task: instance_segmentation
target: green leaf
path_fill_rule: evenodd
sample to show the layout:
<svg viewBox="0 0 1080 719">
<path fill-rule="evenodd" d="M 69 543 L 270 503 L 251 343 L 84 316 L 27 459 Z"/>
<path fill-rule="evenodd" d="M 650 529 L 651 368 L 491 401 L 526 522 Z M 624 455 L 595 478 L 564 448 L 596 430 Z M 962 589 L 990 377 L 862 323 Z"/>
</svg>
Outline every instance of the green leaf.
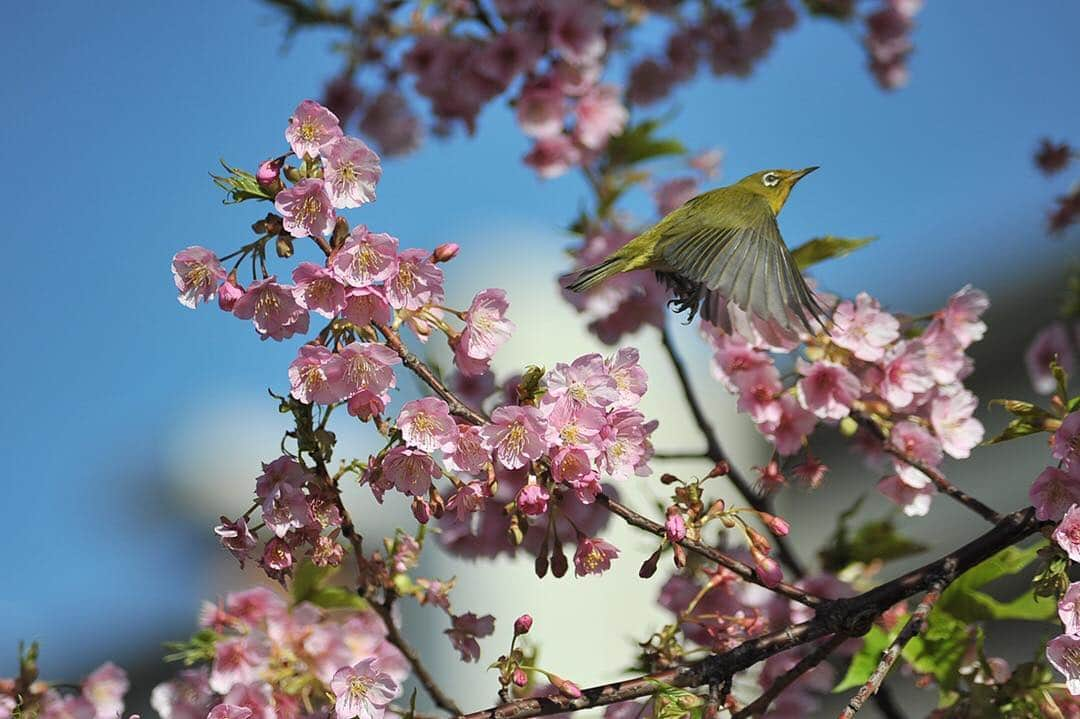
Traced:
<svg viewBox="0 0 1080 719">
<path fill-rule="evenodd" d="M 925 550 L 926 546 L 899 534 L 890 519 L 871 520 L 858 527 L 852 535 L 847 524 L 864 500 L 861 498 L 840 516 L 837 529 L 828 545 L 818 553 L 825 569 L 832 572 L 837 572 L 856 562 L 867 563 L 876 560 L 887 561 L 919 553 Z"/>
<path fill-rule="evenodd" d="M 221 176 L 211 174 L 214 183 L 226 192 L 225 204 L 235 204 L 249 199 L 264 200 L 273 200 L 272 196 L 265 191 L 258 183 L 254 175 L 243 170 L 227 165 L 223 159 L 219 161 L 229 175 Z"/>
<path fill-rule="evenodd" d="M 880 660 L 882 654 L 895 638 L 902 624 L 898 623 L 894 632 L 890 633 L 880 626 L 875 624 L 868 633 L 863 636 L 863 645 L 853 657 L 846 673 L 837 685 L 831 691 L 837 693 L 865 684 L 869 679 Z"/>
<path fill-rule="evenodd" d="M 1030 420 L 1022 417 L 1011 420 L 1002 432 L 996 436 L 983 442 L 984 445 L 991 445 L 1026 436 L 1043 431 L 1041 423 L 1035 424 Z"/>
<path fill-rule="evenodd" d="M 329 586 L 318 589 L 304 600 L 318 606 L 327 609 L 343 608 L 360 610 L 369 609 L 369 603 L 355 592 L 345 587 L 337 586 Z"/>
<path fill-rule="evenodd" d="M 291 589 L 293 605 L 308 600 L 312 595 L 320 589 L 329 578 L 336 571 L 336 567 L 321 567 L 308 560 L 304 560 L 298 565 L 293 574 Z"/>
<path fill-rule="evenodd" d="M 182 662 L 186 667 L 197 663 L 212 661 L 215 657 L 217 641 L 224 637 L 211 629 L 202 629 L 186 641 L 168 642 L 164 644 L 165 648 L 171 650 L 163 659 L 168 662 Z"/>
<path fill-rule="evenodd" d="M 1003 602 L 978 589 L 1003 576 L 1019 573 L 1036 559 L 1045 543 L 1039 542 L 1026 549 L 1006 548 L 963 574 L 944 591 L 935 609 L 935 613 L 946 613 L 963 622 L 971 622 L 993 619 L 1017 619 L 1039 621 L 1052 617 L 1056 610 L 1055 603 L 1046 599 L 1040 600 L 1034 596 L 1034 587 L 1030 588 L 1014 600 Z"/>
<path fill-rule="evenodd" d="M 930 613 L 923 635 L 911 638 L 901 654 L 918 673 L 933 675 L 942 691 L 946 692 L 954 687 L 959 677 L 959 668 L 968 649 L 971 638 L 968 624 L 954 618 L 943 612 L 934 610 Z M 981 646 L 982 630 L 977 628 L 975 640 Z"/>
<path fill-rule="evenodd" d="M 847 238 L 829 235 L 812 239 L 791 251 L 800 269 L 805 269 L 824 260 L 836 257 L 841 257 L 874 241 L 876 237 Z"/>
<path fill-rule="evenodd" d="M 693 719 L 699 719 L 703 716 L 704 700 L 686 689 L 678 688 L 657 680 L 649 680 L 657 689 L 653 696 L 654 702 L 653 719 L 682 719 L 686 717 Z"/>
<path fill-rule="evenodd" d="M 620 135 L 611 138 L 607 147 L 607 153 L 611 166 L 630 165 L 657 157 L 684 154 L 688 151 L 678 140 L 670 138 L 656 138 L 653 133 L 660 127 L 660 120 L 653 119 L 644 121 L 636 125 L 627 127 Z"/>
<path fill-rule="evenodd" d="M 1067 411 L 1071 413 L 1077 409 L 1080 405 L 1080 395 L 1073 397 L 1068 401 L 1066 407 Z"/>
<path fill-rule="evenodd" d="M 1032 403 L 1020 400 L 1000 399 L 994 399 L 988 403 L 992 406 L 996 404 L 1002 406 L 1009 412 L 1015 416 L 1034 419 L 1046 419 L 1053 418 L 1052 413 Z"/>
</svg>

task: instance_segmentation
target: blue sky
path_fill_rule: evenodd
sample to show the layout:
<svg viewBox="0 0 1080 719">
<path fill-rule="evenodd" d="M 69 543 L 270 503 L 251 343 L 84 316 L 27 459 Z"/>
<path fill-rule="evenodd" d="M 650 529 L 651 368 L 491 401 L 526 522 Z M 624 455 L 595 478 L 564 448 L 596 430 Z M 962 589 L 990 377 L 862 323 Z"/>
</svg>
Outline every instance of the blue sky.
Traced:
<svg viewBox="0 0 1080 719">
<path fill-rule="evenodd" d="M 246 239 L 260 208 L 223 206 L 207 175 L 221 158 L 247 167 L 280 150 L 285 119 L 300 98 L 316 96 L 336 64 L 321 36 L 301 35 L 284 51 L 278 18 L 258 3 L 23 3 L 7 13 L 8 29 L 0 49 L 5 107 L 0 126 L 9 153 L 1 181 L 7 202 L 6 281 L 1 287 L 6 345 L 0 364 L 8 389 L 1 421 L 6 580 L 0 599 L 0 675 L 21 636 L 87 649 L 173 632 L 186 623 L 212 582 L 202 558 L 213 540 L 174 515 L 161 492 L 178 422 L 213 416 L 223 398 L 258 397 L 266 386 L 280 386 L 295 345 L 258 343 L 249 328 L 211 309 L 190 312 L 177 304 L 167 266 L 175 249 L 197 243 L 228 252 Z M 864 289 L 911 310 L 930 310 L 951 290 L 968 281 L 995 292 L 1023 273 L 1053 276 L 1064 249 L 1043 234 L 1044 211 L 1065 182 L 1039 177 L 1029 158 L 1041 135 L 1077 140 L 1080 94 L 1069 92 L 1080 55 L 1075 39 L 1080 7 L 1067 0 L 1018 5 L 1004 0 L 931 0 L 919 18 L 909 88 L 886 95 L 867 75 L 856 32 L 826 22 L 808 22 L 786 36 L 748 82 L 704 76 L 679 92 L 671 130 L 693 148 L 723 147 L 728 181 L 763 167 L 821 165 L 823 169 L 799 186 L 780 222 L 790 243 L 823 233 L 881 236 L 877 245 L 819 271 L 828 288 L 848 294 Z M 567 244 L 557 233 L 577 208 L 583 189 L 575 177 L 542 184 L 518 160 L 528 146 L 501 105 L 484 112 L 479 136 L 429 144 L 410 158 L 387 163 L 378 201 L 358 220 L 401 237 L 405 246 L 454 241 L 523 278 L 530 258 L 549 258 Z M 552 242 L 515 247 L 513 229 L 524 227 Z M 644 217 L 652 208 L 639 196 L 629 206 Z"/>
</svg>

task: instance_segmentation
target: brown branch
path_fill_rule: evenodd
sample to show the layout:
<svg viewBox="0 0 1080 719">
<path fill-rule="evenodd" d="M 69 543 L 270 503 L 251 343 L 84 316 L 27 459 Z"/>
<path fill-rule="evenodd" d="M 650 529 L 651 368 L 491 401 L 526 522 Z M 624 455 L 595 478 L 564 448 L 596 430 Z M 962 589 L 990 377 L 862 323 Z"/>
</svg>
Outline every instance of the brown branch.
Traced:
<svg viewBox="0 0 1080 719">
<path fill-rule="evenodd" d="M 820 606 L 824 600 L 792 585 L 783 582 L 771 587 L 761 579 L 753 567 L 726 555 L 712 547 L 691 539 L 687 538 L 679 542 L 680 545 L 724 567 L 744 580 L 764 587 L 776 593 L 809 607 Z M 666 537 L 666 531 L 663 526 L 641 515 L 622 504 L 612 499 L 607 494 L 601 493 L 597 495 L 597 502 L 633 526 L 661 537 Z"/>
<path fill-rule="evenodd" d="M 1035 520 L 1033 508 L 1027 507 L 1004 517 L 1000 523 L 981 536 L 943 557 L 855 597 L 830 601 L 818 609 L 814 617 L 808 621 L 756 637 L 726 652 L 712 655 L 694 664 L 585 689 L 579 698 L 560 696 L 524 698 L 466 715 L 464 719 L 518 719 L 592 708 L 651 695 L 657 690 L 657 682 L 682 687 L 696 687 L 722 683 L 733 674 L 782 651 L 837 633 L 852 637 L 864 635 L 877 617 L 899 601 L 935 588 L 942 579 L 956 576 L 988 558 L 998 551 L 1018 542 L 1038 530 L 1042 524 Z"/>
<path fill-rule="evenodd" d="M 415 649 L 408 642 L 394 623 L 391 609 L 395 597 L 391 594 L 384 603 L 371 602 L 371 605 L 380 616 L 387 628 L 387 640 L 401 651 L 411 665 L 413 672 L 432 700 L 437 706 L 453 715 L 461 715 L 461 710 L 453 700 L 441 688 L 423 663 Z"/>
<path fill-rule="evenodd" d="M 775 514 L 770 499 L 758 494 L 744 476 L 733 466 L 720 444 L 714 429 L 705 415 L 691 384 L 688 372 L 675 346 L 666 323 L 661 330 L 661 341 L 675 370 L 690 410 L 699 429 L 706 441 L 705 456 L 714 463 L 727 462 L 729 467 L 728 477 L 742 497 L 756 510 Z M 806 570 L 789 546 L 786 539 L 777 536 L 776 543 L 780 560 L 799 578 L 805 576 Z"/>
<path fill-rule="evenodd" d="M 993 509 L 949 482 L 940 471 L 909 455 L 885 439 L 883 443 L 884 451 L 923 473 L 927 476 L 937 489 L 976 513 L 989 522 L 994 523 L 1001 521 L 1002 516 Z"/>
<path fill-rule="evenodd" d="M 944 589 L 955 575 L 943 577 L 935 581 L 897 637 L 885 651 L 874 672 L 866 683 L 852 698 L 847 706 L 841 714 L 839 719 L 850 719 L 859 711 L 870 696 L 875 695 L 908 642 L 923 630 L 928 615 Z"/>
<path fill-rule="evenodd" d="M 783 674 L 777 677 L 769 688 L 752 703 L 732 714 L 731 719 L 746 719 L 763 715 L 774 700 L 789 686 L 809 671 L 820 664 L 849 637 L 842 634 L 835 634 L 826 641 L 820 644 L 811 652 L 804 657 L 793 667 Z"/>
</svg>

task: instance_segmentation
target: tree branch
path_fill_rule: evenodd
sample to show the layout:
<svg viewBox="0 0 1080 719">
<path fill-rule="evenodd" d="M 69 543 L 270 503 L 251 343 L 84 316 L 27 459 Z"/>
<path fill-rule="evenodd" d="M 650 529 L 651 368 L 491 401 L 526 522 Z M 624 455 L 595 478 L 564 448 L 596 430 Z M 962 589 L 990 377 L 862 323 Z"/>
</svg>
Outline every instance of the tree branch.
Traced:
<svg viewBox="0 0 1080 719">
<path fill-rule="evenodd" d="M 811 652 L 804 657 L 791 669 L 777 677 L 769 688 L 752 703 L 732 714 L 731 719 L 746 719 L 763 715 L 774 700 L 789 686 L 809 671 L 820 664 L 849 637 L 842 634 L 835 634 L 826 641 L 820 644 Z"/>
<path fill-rule="evenodd" d="M 989 522 L 994 523 L 1001 521 L 1002 516 L 984 503 L 963 491 L 947 480 L 941 472 L 934 468 L 902 451 L 886 439 L 883 443 L 883 448 L 886 452 L 923 473 L 928 477 L 938 490 L 957 501 Z"/>
<path fill-rule="evenodd" d="M 436 705 L 453 715 L 460 715 L 462 711 L 453 700 L 441 688 L 423 663 L 415 649 L 408 642 L 394 623 L 391 610 L 395 596 L 391 594 L 385 603 L 371 602 L 371 605 L 380 616 L 387 628 L 387 640 L 401 651 L 410 664 L 416 677 Z"/>
</svg>

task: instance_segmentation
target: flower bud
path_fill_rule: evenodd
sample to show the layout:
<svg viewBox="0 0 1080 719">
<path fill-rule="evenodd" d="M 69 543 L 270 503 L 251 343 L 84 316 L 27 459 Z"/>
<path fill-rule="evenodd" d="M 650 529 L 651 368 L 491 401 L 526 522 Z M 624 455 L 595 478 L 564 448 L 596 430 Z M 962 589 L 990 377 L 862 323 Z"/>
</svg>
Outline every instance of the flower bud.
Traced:
<svg viewBox="0 0 1080 719">
<path fill-rule="evenodd" d="M 303 178 L 303 176 L 299 169 L 290 165 L 284 166 L 284 176 L 291 182 L 297 182 Z"/>
<path fill-rule="evenodd" d="M 256 174 L 256 179 L 261 188 L 268 190 L 277 190 L 281 189 L 281 184 L 279 176 L 283 163 L 283 158 L 278 158 L 263 161 L 258 167 Z"/>
<path fill-rule="evenodd" d="M 552 685 L 556 687 L 563 695 L 573 699 L 580 698 L 582 695 L 580 688 L 573 682 L 553 674 L 548 673 L 548 678 Z"/>
<path fill-rule="evenodd" d="M 665 473 L 661 475 L 660 480 L 662 484 L 669 485 L 678 481 L 678 479 L 676 476 L 669 473 Z"/>
<path fill-rule="evenodd" d="M 775 587 L 783 578 L 781 566 L 774 559 L 768 556 L 755 557 L 756 572 L 764 585 L 770 588 Z"/>
<path fill-rule="evenodd" d="M 730 466 L 726 460 L 719 460 L 714 467 L 706 477 L 707 478 L 713 478 L 727 475 L 730 471 Z"/>
<path fill-rule="evenodd" d="M 786 536 L 790 530 L 790 526 L 788 522 L 781 517 L 765 512 L 758 512 L 759 516 L 773 534 L 777 536 Z"/>
<path fill-rule="evenodd" d="M 339 216 L 336 220 L 330 240 L 331 248 L 336 249 L 342 246 L 349 235 L 350 230 L 348 223 L 344 218 Z"/>
<path fill-rule="evenodd" d="M 545 552 L 537 556 L 534 565 L 534 570 L 538 578 L 542 578 L 546 575 L 549 568 L 549 562 Z"/>
<path fill-rule="evenodd" d="M 411 506 L 414 516 L 420 524 L 425 524 L 431 519 L 431 512 L 428 503 L 420 497 L 415 497 Z"/>
<path fill-rule="evenodd" d="M 639 577 L 643 579 L 647 579 L 653 576 L 657 570 L 658 564 L 662 549 L 662 545 L 643 562 L 639 570 Z"/>
<path fill-rule="evenodd" d="M 842 418 L 839 424 L 839 432 L 845 437 L 851 437 L 858 431 L 858 422 L 853 418 L 849 416 Z"/>
<path fill-rule="evenodd" d="M 512 676 L 512 680 L 515 685 L 519 687 L 525 687 L 528 683 L 528 676 L 526 672 L 519 667 L 514 670 Z"/>
<path fill-rule="evenodd" d="M 681 568 L 685 567 L 687 560 L 687 554 L 685 548 L 680 545 L 674 545 L 673 547 L 674 557 L 673 557 L 676 567 Z"/>
<path fill-rule="evenodd" d="M 551 557 L 551 566 L 553 575 L 557 578 L 563 577 L 568 570 L 568 560 L 563 550 L 561 542 L 557 542 L 553 550 Z"/>
<path fill-rule="evenodd" d="M 244 294 L 244 290 L 236 282 L 236 278 L 235 274 L 231 274 L 219 287 L 217 292 L 219 308 L 227 312 L 231 312 L 239 298 Z"/>
<path fill-rule="evenodd" d="M 765 536 L 751 527 L 747 527 L 746 531 L 753 548 L 765 555 L 771 551 L 771 544 Z"/>
<path fill-rule="evenodd" d="M 514 623 L 514 631 L 515 635 L 523 635 L 528 633 L 532 627 L 533 621 L 532 617 L 528 614 L 523 614 L 516 619 Z"/>
<path fill-rule="evenodd" d="M 435 263 L 448 262 L 454 258 L 460 251 L 460 246 L 455 243 L 443 243 L 436 247 L 432 255 L 432 261 Z"/>
<path fill-rule="evenodd" d="M 665 528 L 667 540 L 675 544 L 686 538 L 686 524 L 682 515 L 676 507 L 669 507 L 665 524 Z"/>
<path fill-rule="evenodd" d="M 726 505 L 723 499 L 718 499 L 709 506 L 707 513 L 708 516 L 714 516 L 722 514 L 725 511 Z"/>
</svg>

